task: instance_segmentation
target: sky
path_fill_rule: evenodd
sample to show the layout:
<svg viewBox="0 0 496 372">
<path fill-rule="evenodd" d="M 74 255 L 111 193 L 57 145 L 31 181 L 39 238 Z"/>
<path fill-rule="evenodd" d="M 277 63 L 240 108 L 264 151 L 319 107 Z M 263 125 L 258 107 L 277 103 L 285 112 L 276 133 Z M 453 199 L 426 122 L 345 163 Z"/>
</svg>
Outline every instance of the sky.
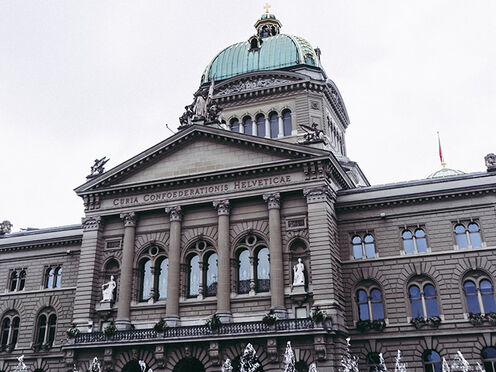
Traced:
<svg viewBox="0 0 496 372">
<path fill-rule="evenodd" d="M 72 190 L 84 182 L 95 159 L 108 156 L 107 170 L 172 135 L 165 124 L 175 130 L 185 105 L 191 103 L 204 68 L 216 54 L 229 45 L 249 38 L 255 31 L 253 25 L 263 12 L 265 1 L 253 0 L 63 0 L 0 0 L 0 220 L 11 220 L 14 231 L 29 227 L 39 228 L 79 223 L 84 213 L 82 201 Z M 358 163 L 372 185 L 424 178 L 440 168 L 436 131 L 440 132 L 444 157 L 449 167 L 469 172 L 485 171 L 484 155 L 496 151 L 496 27 L 493 21 L 496 5 L 494 0 L 461 1 L 457 0 L 272 0 L 270 9 L 283 24 L 281 32 L 302 37 L 322 51 L 321 61 L 328 75 L 340 89 L 351 120 L 346 136 L 347 155 Z"/>
</svg>

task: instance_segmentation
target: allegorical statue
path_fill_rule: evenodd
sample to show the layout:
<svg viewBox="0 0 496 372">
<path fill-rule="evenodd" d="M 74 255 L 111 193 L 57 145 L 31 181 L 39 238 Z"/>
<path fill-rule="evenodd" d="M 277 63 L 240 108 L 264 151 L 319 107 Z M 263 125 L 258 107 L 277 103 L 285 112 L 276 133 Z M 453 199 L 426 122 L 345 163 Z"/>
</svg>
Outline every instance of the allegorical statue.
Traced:
<svg viewBox="0 0 496 372">
<path fill-rule="evenodd" d="M 314 123 L 310 126 L 302 124 L 299 126 L 306 132 L 304 135 L 303 139 L 298 140 L 298 143 L 303 144 L 307 144 L 323 142 L 325 144 L 326 144 L 326 140 L 324 132 L 320 129 L 318 128 L 318 124 Z"/>
<path fill-rule="evenodd" d="M 87 176 L 87 178 L 91 178 L 103 173 L 105 169 L 104 170 L 104 165 L 110 160 L 105 157 L 104 157 L 100 159 L 95 159 L 94 164 L 95 165 L 91 166 L 91 171 L 90 175 Z"/>
<path fill-rule="evenodd" d="M 491 154 L 487 154 L 484 159 L 485 159 L 485 164 L 486 166 L 488 171 L 495 171 L 496 169 L 496 155 L 493 153 L 489 153 Z"/>
<path fill-rule="evenodd" d="M 293 267 L 294 277 L 293 282 L 293 286 L 298 286 L 305 285 L 305 279 L 304 274 L 305 268 L 301 258 L 298 258 L 298 263 Z"/>
<path fill-rule="evenodd" d="M 194 99 L 193 103 L 185 107 L 185 111 L 181 117 L 179 118 L 181 125 L 188 125 L 193 124 L 194 121 L 217 122 L 221 109 L 213 103 L 214 84 L 214 79 L 213 77 L 211 83 L 208 89 L 204 88 L 200 88 L 194 95 Z"/>
<path fill-rule="evenodd" d="M 114 291 L 115 287 L 116 289 L 116 283 L 112 274 L 110 280 L 110 281 L 102 285 L 102 294 L 103 298 L 101 302 L 111 302 L 113 301 Z"/>
</svg>

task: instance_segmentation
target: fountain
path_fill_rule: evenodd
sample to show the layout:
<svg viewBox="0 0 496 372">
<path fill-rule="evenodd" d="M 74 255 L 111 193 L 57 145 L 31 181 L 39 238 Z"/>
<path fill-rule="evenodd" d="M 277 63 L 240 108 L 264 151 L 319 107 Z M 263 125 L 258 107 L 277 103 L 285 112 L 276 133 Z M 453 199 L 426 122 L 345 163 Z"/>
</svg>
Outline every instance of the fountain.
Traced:
<svg viewBox="0 0 496 372">
<path fill-rule="evenodd" d="M 454 372 L 456 371 L 467 372 L 471 370 L 471 368 L 469 364 L 463 356 L 461 352 L 457 350 L 457 353 L 453 362 L 451 366 L 451 370 Z"/>
<path fill-rule="evenodd" d="M 141 371 L 142 372 L 153 372 L 153 371 L 150 367 L 147 371 L 147 366 L 145 362 L 143 360 L 139 360 L 139 363 L 138 361 Z"/>
<path fill-rule="evenodd" d="M 406 367 L 406 363 L 402 363 L 401 360 L 401 352 L 402 351 L 398 350 L 397 355 L 395 361 L 395 372 L 405 372 L 407 371 Z"/>
<path fill-rule="evenodd" d="M 289 341 L 288 340 L 284 356 L 284 361 L 285 367 L 284 372 L 296 372 L 295 361 L 295 356 L 291 346 L 291 342 Z"/>
<path fill-rule="evenodd" d="M 347 343 L 347 347 L 345 353 L 342 358 L 340 363 L 342 367 L 341 372 L 359 372 L 358 365 L 358 357 L 356 356 L 352 356 L 350 352 L 350 338 L 346 338 Z"/>
<path fill-rule="evenodd" d="M 233 368 L 230 359 L 226 359 L 226 360 L 222 366 L 221 368 L 221 372 L 232 372 L 233 370 Z"/>
<path fill-rule="evenodd" d="M 444 357 L 443 356 L 442 363 L 442 372 L 450 372 L 451 370 L 448 363 Z"/>
<path fill-rule="evenodd" d="M 248 343 L 244 350 L 243 354 L 240 359 L 240 372 L 256 372 L 260 367 L 260 363 L 257 362 L 256 357 L 256 352 L 254 348 L 251 344 L 252 343 Z"/>
<path fill-rule="evenodd" d="M 308 372 L 318 372 L 317 368 L 315 363 L 311 363 L 311 365 L 309 367 Z"/>
<path fill-rule="evenodd" d="M 477 362 L 476 371 L 479 372 L 486 372 L 483 366 L 481 366 L 479 362 Z"/>
<path fill-rule="evenodd" d="M 91 372 L 102 372 L 101 366 L 99 361 L 97 357 L 94 357 L 93 361 L 91 363 L 90 367 L 88 371 Z"/>
<path fill-rule="evenodd" d="M 387 372 L 387 368 L 384 360 L 383 355 L 382 353 L 379 353 L 379 365 L 378 367 L 380 371 L 382 371 Z"/>
<path fill-rule="evenodd" d="M 14 372 L 26 372 L 28 371 L 27 367 L 24 362 L 24 355 L 21 356 L 17 358 L 18 362 L 18 365 L 15 367 Z"/>
</svg>

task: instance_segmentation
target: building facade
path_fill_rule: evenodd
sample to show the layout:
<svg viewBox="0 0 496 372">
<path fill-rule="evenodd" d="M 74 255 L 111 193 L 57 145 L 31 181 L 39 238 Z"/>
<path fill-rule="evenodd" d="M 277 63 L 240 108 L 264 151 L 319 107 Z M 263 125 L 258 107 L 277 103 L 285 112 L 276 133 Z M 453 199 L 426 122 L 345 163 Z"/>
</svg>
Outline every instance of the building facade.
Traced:
<svg viewBox="0 0 496 372">
<path fill-rule="evenodd" d="M 320 64 L 320 51 L 299 37 L 282 34 L 280 21 L 267 12 L 255 24 L 257 34 L 220 52 L 205 69 L 195 100 L 182 117 L 179 132 L 108 171 L 96 165 L 86 182 L 75 190 L 84 202 L 84 217 L 80 225 L 12 233 L 6 223 L 0 236 L 0 274 L 6 290 L 0 296 L 1 335 L 0 372 L 13 370 L 22 354 L 30 371 L 86 371 L 96 356 L 105 371 L 140 371 L 139 360 L 155 371 L 220 371 L 224 359 L 231 359 L 236 372 L 246 344 L 254 345 L 261 371 L 281 371 L 283 366 L 282 356 L 288 340 L 292 342 L 299 371 L 306 371 L 312 362 L 321 371 L 337 371 L 350 336 L 352 353 L 359 356 L 360 371 L 378 371 L 379 352 L 390 366 L 399 348 L 410 371 L 441 371 L 441 357 L 451 358 L 459 349 L 470 362 L 484 364 L 487 372 L 496 370 L 495 254 L 496 250 L 496 180 L 493 157 L 487 158 L 488 172 L 468 174 L 444 170 L 424 180 L 371 187 L 358 165 L 346 156 L 345 133 L 350 121 L 341 95 Z"/>
</svg>

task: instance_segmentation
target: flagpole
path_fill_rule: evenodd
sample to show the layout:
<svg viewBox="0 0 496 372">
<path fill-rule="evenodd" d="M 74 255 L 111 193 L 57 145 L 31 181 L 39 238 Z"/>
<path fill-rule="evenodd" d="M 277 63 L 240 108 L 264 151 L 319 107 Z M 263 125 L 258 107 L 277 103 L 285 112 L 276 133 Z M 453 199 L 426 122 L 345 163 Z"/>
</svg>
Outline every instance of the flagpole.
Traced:
<svg viewBox="0 0 496 372">
<path fill-rule="evenodd" d="M 441 164 L 443 168 L 446 167 L 446 163 L 444 161 L 444 157 L 443 157 L 441 145 L 439 131 L 437 133 L 438 139 L 439 155 Z"/>
</svg>

